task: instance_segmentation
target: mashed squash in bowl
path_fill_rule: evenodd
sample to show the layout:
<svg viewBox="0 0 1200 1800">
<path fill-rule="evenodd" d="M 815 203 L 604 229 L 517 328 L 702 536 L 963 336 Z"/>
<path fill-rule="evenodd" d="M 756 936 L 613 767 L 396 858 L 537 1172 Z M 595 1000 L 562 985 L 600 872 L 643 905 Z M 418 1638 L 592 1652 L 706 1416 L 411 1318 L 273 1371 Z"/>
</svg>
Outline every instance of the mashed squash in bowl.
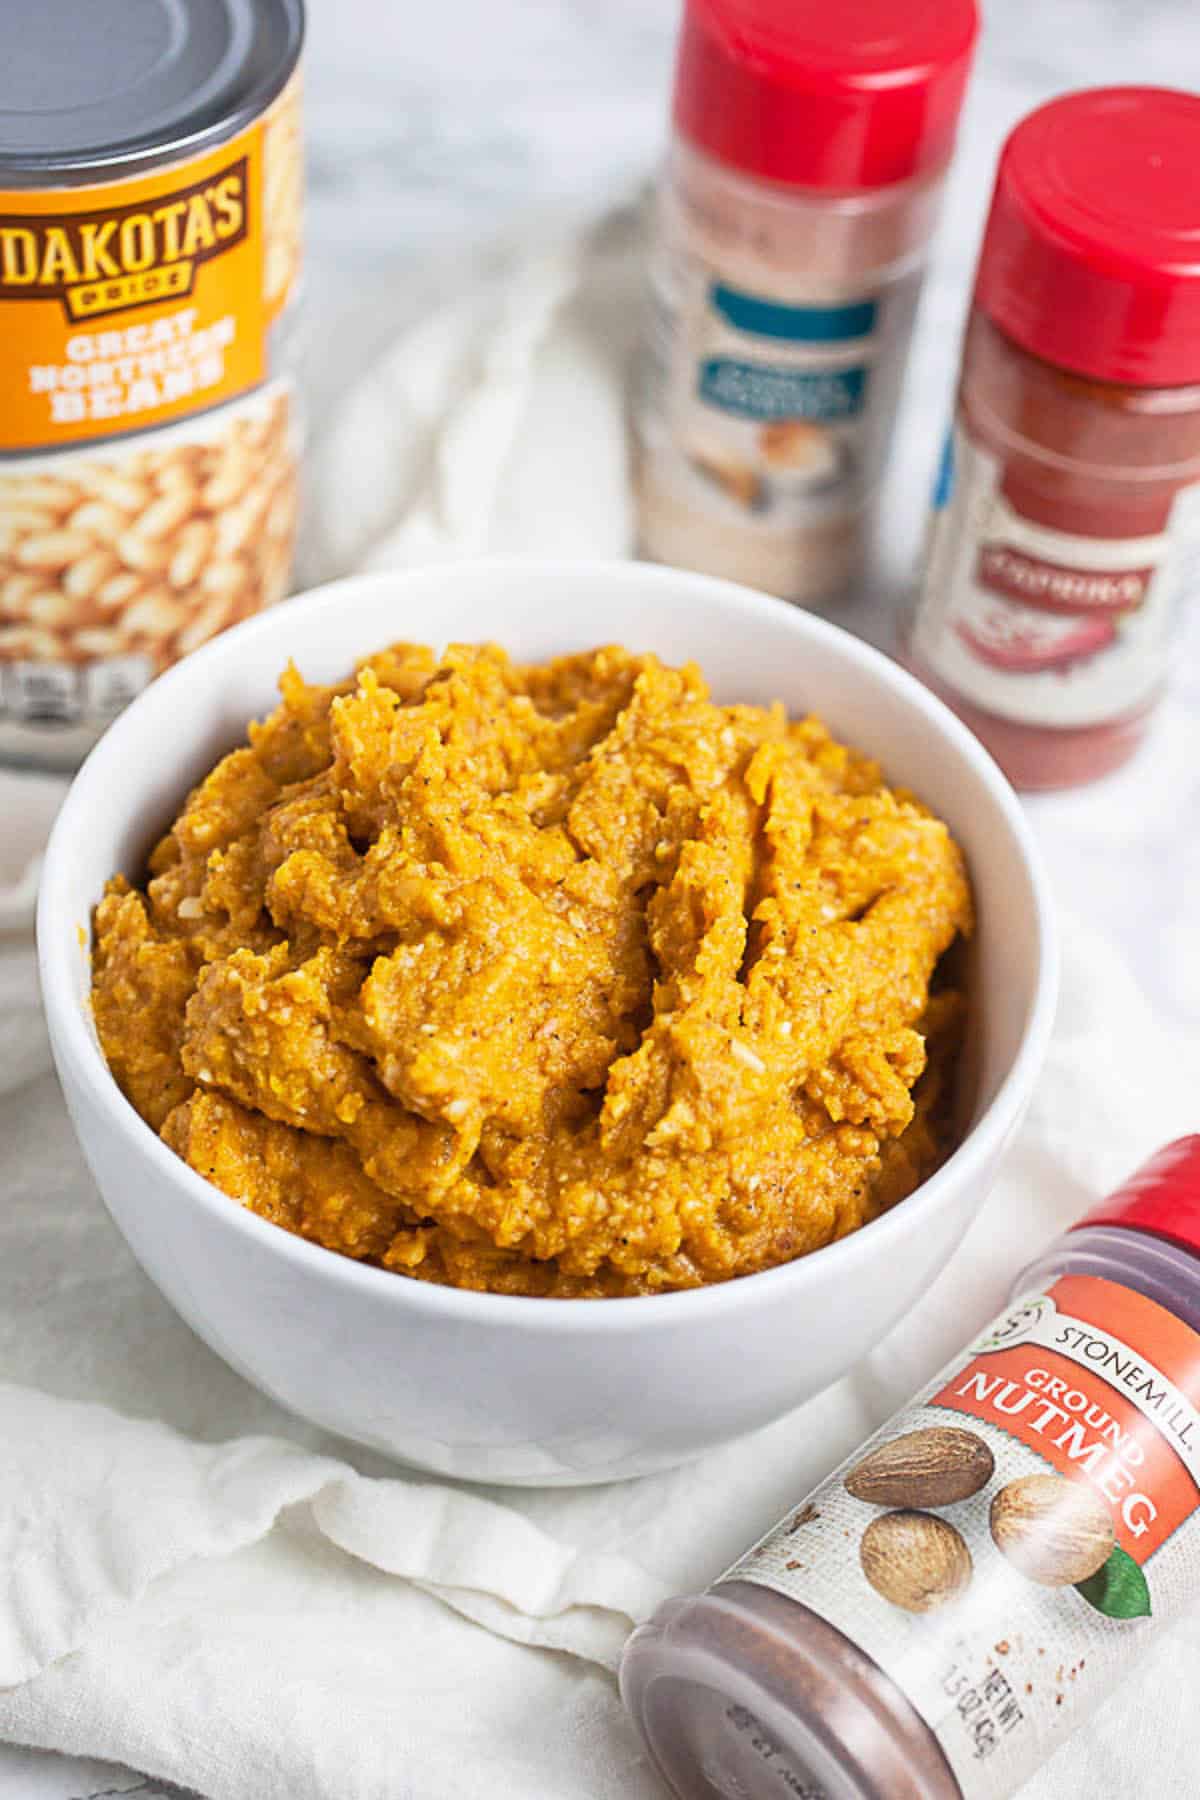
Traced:
<svg viewBox="0 0 1200 1800">
<path fill-rule="evenodd" d="M 714 704 L 699 671 L 611 647 L 528 666 L 492 646 L 454 646 L 443 656 L 403 643 L 367 659 L 343 685 L 310 686 L 292 666 L 281 677 L 282 704 L 195 789 L 151 857 L 144 886 L 116 876 L 95 913 L 92 1005 L 102 1048 L 123 1093 L 174 1152 L 242 1206 L 329 1249 L 425 1281 L 494 1292 L 566 1298 L 640 1295 L 715 1283 L 787 1262 L 850 1233 L 908 1195 L 952 1149 L 952 1087 L 964 1011 L 956 948 L 972 929 L 972 902 L 962 857 L 945 824 L 812 718 L 789 719 L 782 708 Z"/>
</svg>

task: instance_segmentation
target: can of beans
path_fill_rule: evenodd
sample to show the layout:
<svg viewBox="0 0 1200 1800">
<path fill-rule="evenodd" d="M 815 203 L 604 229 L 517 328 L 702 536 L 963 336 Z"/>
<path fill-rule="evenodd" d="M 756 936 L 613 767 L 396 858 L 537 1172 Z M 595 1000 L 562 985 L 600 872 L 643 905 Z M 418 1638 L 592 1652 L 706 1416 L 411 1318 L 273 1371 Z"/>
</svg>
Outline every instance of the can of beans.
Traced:
<svg viewBox="0 0 1200 1800">
<path fill-rule="evenodd" d="M 301 265 L 303 185 L 299 71 L 304 0 L 39 0 L 37 7 L 0 8 L 0 709 L 0 760 L 62 770 L 75 766 L 114 715 L 158 672 L 228 625 L 280 599 L 288 586 L 296 512 L 300 430 L 289 353 Z"/>
</svg>

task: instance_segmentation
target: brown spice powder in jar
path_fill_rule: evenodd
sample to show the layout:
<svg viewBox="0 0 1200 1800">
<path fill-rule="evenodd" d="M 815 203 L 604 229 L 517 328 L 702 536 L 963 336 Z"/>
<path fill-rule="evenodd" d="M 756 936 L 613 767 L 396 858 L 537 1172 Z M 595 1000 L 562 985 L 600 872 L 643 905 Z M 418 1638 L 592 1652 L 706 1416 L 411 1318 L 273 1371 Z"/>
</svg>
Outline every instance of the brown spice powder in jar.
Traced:
<svg viewBox="0 0 1200 1800">
<path fill-rule="evenodd" d="M 730 1800 L 736 1796 L 792 1796 L 794 1800 L 961 1800 L 961 1791 L 934 1735 L 894 1682 L 844 1634 L 799 1602 L 761 1586 L 735 1581 L 719 1584 L 706 1594 L 670 1603 L 655 1619 L 655 1640 L 635 1636 L 622 1664 L 622 1692 L 634 1711 L 660 1772 L 686 1800 Z"/>
<path fill-rule="evenodd" d="M 721 281 L 779 308 L 846 319 L 863 308 L 863 294 L 889 294 L 886 349 L 869 368 L 870 411 L 857 423 L 804 417 L 801 393 L 760 402 L 794 410 L 754 421 L 698 396 L 693 359 L 664 353 L 661 373 L 651 376 L 637 409 L 641 422 L 637 485 L 641 545 L 654 559 L 736 579 L 802 603 L 818 602 L 844 592 L 860 568 L 865 549 L 864 488 L 878 479 L 904 371 L 904 357 L 919 294 L 924 252 L 940 203 L 944 175 L 901 184 L 873 195 L 818 196 L 741 178 L 680 141 L 670 154 L 660 201 L 659 228 L 667 256 L 720 272 Z M 662 397 L 674 422 L 664 437 L 656 409 Z M 860 340 L 849 340 L 850 376 L 864 355 Z M 704 337 L 704 309 L 692 304 L 689 318 Z M 860 435 L 861 462 L 850 456 L 850 432 Z M 731 394 L 731 404 L 753 409 L 756 400 Z M 672 302 L 659 299 L 660 322 Z M 795 356 L 774 346 L 766 356 Z M 824 405 L 840 403 L 826 388 Z"/>
<path fill-rule="evenodd" d="M 970 724 L 1018 787 L 1053 788 L 1093 779 L 1122 764 L 1135 749 L 1166 683 L 1174 618 L 1200 577 L 1200 263 L 1194 248 L 1200 217 L 1193 170 L 1200 152 L 1200 98 L 1160 90 L 1112 89 L 1064 97 L 1039 110 L 1013 132 L 1002 158 L 965 345 L 956 419 L 939 484 L 925 575 L 908 646 L 913 667 Z"/>
</svg>

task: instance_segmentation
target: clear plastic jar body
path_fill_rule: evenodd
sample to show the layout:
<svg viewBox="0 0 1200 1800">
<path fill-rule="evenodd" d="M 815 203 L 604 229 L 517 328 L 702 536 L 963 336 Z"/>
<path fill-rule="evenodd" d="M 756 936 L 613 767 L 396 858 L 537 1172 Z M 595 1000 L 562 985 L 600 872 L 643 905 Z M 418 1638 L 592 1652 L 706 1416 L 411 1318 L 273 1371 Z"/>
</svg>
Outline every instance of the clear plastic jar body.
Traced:
<svg viewBox="0 0 1200 1800">
<path fill-rule="evenodd" d="M 754 1583 L 725 1580 L 703 1595 L 670 1602 L 630 1639 L 621 1667 L 621 1695 L 638 1724 L 657 1770 L 679 1800 L 766 1800 L 777 1792 L 801 1800 L 960 1800 L 960 1790 L 931 1732 L 900 1690 L 848 1637 L 800 1602 Z"/>
<path fill-rule="evenodd" d="M 943 170 L 868 192 L 832 193 L 758 180 L 730 169 L 676 138 L 657 189 L 650 260 L 650 315 L 635 380 L 634 418 L 638 450 L 637 499 L 641 551 L 654 559 L 738 579 L 801 603 L 820 603 L 844 591 L 861 565 L 871 506 L 880 485 L 910 342 L 926 254 L 941 197 Z"/>
</svg>

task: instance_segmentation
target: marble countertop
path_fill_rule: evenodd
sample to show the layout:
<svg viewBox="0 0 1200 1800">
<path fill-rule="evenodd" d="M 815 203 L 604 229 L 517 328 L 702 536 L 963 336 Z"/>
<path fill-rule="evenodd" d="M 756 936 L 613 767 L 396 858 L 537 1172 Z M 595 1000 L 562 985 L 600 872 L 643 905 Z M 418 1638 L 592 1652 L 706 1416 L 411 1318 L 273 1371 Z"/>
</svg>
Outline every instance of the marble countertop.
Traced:
<svg viewBox="0 0 1200 1800">
<path fill-rule="evenodd" d="M 311 159 L 309 294 L 310 379 L 315 421 L 382 342 L 510 231 L 586 214 L 644 181 L 663 143 L 677 0 L 376 0 L 311 0 L 307 95 Z M 1200 33 L 1190 0 L 987 0 L 988 19 L 912 360 L 888 495 L 884 550 L 870 583 L 843 617 L 854 628 L 887 643 L 904 597 L 944 422 L 971 272 L 998 147 L 1009 126 L 1035 103 L 1066 87 L 1134 79 L 1172 84 L 1194 75 Z M 1086 792 L 1036 801 L 1029 807 L 1066 912 L 1088 915 L 1126 955 L 1161 1013 L 1200 1037 L 1200 611 L 1194 607 L 1178 662 L 1174 702 L 1134 767 Z M 170 1791 L 128 1773 L 0 1748 L 0 1800 L 61 1800 L 115 1791 L 151 1800 Z"/>
</svg>

